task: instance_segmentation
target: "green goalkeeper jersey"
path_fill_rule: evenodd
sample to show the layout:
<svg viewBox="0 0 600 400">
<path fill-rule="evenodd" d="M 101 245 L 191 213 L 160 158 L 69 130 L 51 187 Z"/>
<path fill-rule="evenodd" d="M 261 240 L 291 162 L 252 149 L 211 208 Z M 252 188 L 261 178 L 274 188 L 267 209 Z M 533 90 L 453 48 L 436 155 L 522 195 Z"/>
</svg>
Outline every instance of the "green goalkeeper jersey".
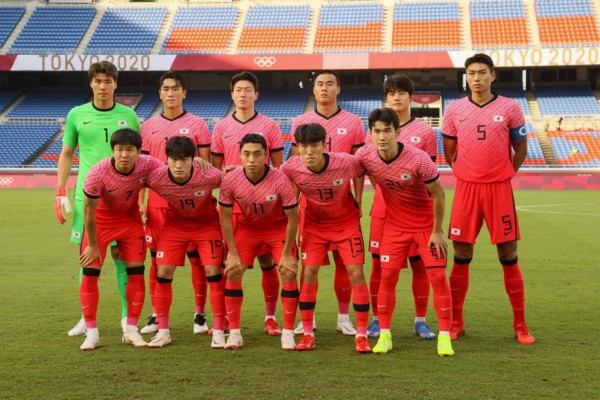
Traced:
<svg viewBox="0 0 600 400">
<path fill-rule="evenodd" d="M 97 109 L 91 102 L 72 108 L 67 117 L 63 143 L 73 148 L 79 145 L 79 169 L 75 194 L 75 200 L 83 200 L 83 183 L 91 167 L 102 159 L 112 156 L 110 141 L 112 135 L 117 129 L 128 128 L 140 132 L 140 124 L 134 109 L 115 102 L 111 109 L 103 110 Z"/>
</svg>

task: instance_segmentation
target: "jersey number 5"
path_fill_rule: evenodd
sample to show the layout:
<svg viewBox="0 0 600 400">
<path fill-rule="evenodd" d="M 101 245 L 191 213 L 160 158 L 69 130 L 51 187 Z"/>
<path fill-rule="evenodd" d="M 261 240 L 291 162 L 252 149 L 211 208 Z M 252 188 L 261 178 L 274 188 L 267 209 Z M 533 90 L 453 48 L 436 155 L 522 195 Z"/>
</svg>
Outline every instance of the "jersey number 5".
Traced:
<svg viewBox="0 0 600 400">
<path fill-rule="evenodd" d="M 478 140 L 485 140 L 486 138 L 486 134 L 485 125 L 478 125 L 477 129 L 480 136 L 478 136 Z"/>
</svg>

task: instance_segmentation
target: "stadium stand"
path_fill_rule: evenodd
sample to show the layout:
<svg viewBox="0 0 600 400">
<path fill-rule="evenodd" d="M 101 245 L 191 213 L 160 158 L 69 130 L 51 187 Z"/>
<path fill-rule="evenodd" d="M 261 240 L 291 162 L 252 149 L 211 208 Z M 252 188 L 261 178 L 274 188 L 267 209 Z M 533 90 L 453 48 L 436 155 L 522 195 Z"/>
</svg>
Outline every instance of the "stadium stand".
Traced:
<svg viewBox="0 0 600 400">
<path fill-rule="evenodd" d="M 553 150 L 556 156 L 557 161 L 559 165 L 586 167 L 600 167 L 600 132 L 583 131 L 569 132 L 547 132 Z"/>
<path fill-rule="evenodd" d="M 542 114 L 547 115 L 584 114 L 600 114 L 600 109 L 592 91 L 589 87 L 538 87 L 535 91 L 538 103 Z"/>
<path fill-rule="evenodd" d="M 106 10 L 86 49 L 86 53 L 103 54 L 112 54 L 116 52 L 126 52 L 134 54 L 148 54 L 152 49 L 156 40 L 160 28 L 168 10 L 164 7 L 111 7 Z"/>
<path fill-rule="evenodd" d="M 539 31 L 540 41 L 543 47 L 566 46 L 576 47 L 587 46 L 597 46 L 600 41 L 600 35 L 596 23 L 592 6 L 590 0 L 575 0 L 563 1 L 535 0 L 535 4 L 536 14 Z"/>
<path fill-rule="evenodd" d="M 237 48 L 238 53 L 268 52 L 273 53 L 301 53 L 305 45 L 305 38 L 310 16 L 310 8 L 307 4 L 300 6 L 251 6 L 247 15 Z"/>
<path fill-rule="evenodd" d="M 59 91 L 48 91 L 36 90 L 30 92 L 27 96 L 8 113 L 6 117 L 13 118 L 66 118 L 69 110 L 75 106 L 85 103 L 90 95 L 84 91 L 71 92 Z"/>
<path fill-rule="evenodd" d="M 322 4 L 314 46 L 314 53 L 333 52 L 363 52 L 370 51 L 374 52 L 381 51 L 382 47 L 383 13 L 383 5 L 375 3 L 359 3 L 353 4 L 342 3 L 338 4 Z"/>
<path fill-rule="evenodd" d="M 296 90 L 298 91 L 269 91 L 261 92 L 258 100 L 256 103 L 256 108 L 262 113 L 270 117 L 294 117 L 303 113 L 306 102 L 306 93 L 303 91 Z"/>
<path fill-rule="evenodd" d="M 500 48 L 517 47 L 521 48 L 530 46 L 527 24 L 527 20 L 522 0 L 472 0 L 470 4 L 470 14 L 471 36 L 472 44 L 474 49 Z"/>
<path fill-rule="evenodd" d="M 78 46 L 96 12 L 95 7 L 62 7 L 38 7 L 30 17 L 25 26 L 9 50 L 8 54 L 26 54 L 30 53 L 41 54 L 66 54 L 74 52 Z M 57 21 L 69 21 L 58 26 Z"/>
<path fill-rule="evenodd" d="M 153 110 L 156 108 L 157 104 L 160 100 L 156 92 L 150 91 L 145 91 L 140 93 L 141 99 L 134 108 L 138 118 L 142 121 L 149 118 Z"/>
<path fill-rule="evenodd" d="M 510 88 L 496 87 L 492 90 L 498 94 L 516 101 L 519 105 L 525 115 L 532 115 L 526 98 L 525 93 L 522 89 L 516 88 Z"/>
<path fill-rule="evenodd" d="M 171 53 L 190 54 L 194 53 L 217 54 L 226 53 L 238 14 L 238 8 L 234 6 L 225 6 L 203 7 L 193 6 L 178 8 L 163 47 L 162 53 Z"/>
<path fill-rule="evenodd" d="M 18 95 L 18 91 L 4 91 L 0 92 L 0 113 L 4 112 L 5 109 L 16 99 Z"/>
<path fill-rule="evenodd" d="M 451 50 L 459 50 L 461 45 L 460 13 L 458 2 L 425 2 L 421 3 L 411 2 L 403 2 L 394 5 L 394 20 L 392 46 L 392 51 Z"/>
<path fill-rule="evenodd" d="M 340 107 L 361 117 L 367 117 L 371 111 L 376 108 L 381 108 L 383 104 L 383 96 L 381 90 L 343 90 L 338 97 L 338 103 Z"/>
<path fill-rule="evenodd" d="M 36 167 L 43 168 L 57 168 L 58 164 L 58 160 L 62 149 L 62 138 L 55 142 L 45 151 L 29 165 Z M 75 150 L 73 161 L 73 165 L 76 166 L 78 165 L 78 147 Z"/>
<path fill-rule="evenodd" d="M 546 161 L 541 148 L 540 144 L 539 139 L 531 124 L 527 124 L 527 142 L 528 147 L 527 156 L 523 163 L 523 166 L 541 166 L 546 165 Z"/>
<path fill-rule="evenodd" d="M 2 47 L 22 17 L 25 12 L 25 7 L 2 7 L 0 10 L 0 47 Z"/>
<path fill-rule="evenodd" d="M 0 126 L 0 154 L 2 154 L 2 160 L 0 164 L 11 166 L 18 166 L 24 163 L 41 148 L 46 145 L 60 130 L 60 125 L 36 125 L 6 124 Z"/>
</svg>

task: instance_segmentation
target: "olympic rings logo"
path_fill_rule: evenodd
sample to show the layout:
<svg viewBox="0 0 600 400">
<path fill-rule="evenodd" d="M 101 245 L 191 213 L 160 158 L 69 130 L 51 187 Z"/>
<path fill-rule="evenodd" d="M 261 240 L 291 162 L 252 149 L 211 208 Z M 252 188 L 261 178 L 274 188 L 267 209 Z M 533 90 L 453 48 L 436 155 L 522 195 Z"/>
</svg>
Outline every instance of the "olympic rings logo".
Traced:
<svg viewBox="0 0 600 400">
<path fill-rule="evenodd" d="M 4 177 L 0 178 L 0 186 L 7 186 L 11 185 L 14 181 L 14 178 L 10 177 Z"/>
<path fill-rule="evenodd" d="M 254 58 L 254 62 L 258 67 L 263 68 L 269 68 L 273 66 L 276 62 L 276 58 L 274 57 L 268 57 L 264 56 L 262 57 L 258 56 Z"/>
</svg>

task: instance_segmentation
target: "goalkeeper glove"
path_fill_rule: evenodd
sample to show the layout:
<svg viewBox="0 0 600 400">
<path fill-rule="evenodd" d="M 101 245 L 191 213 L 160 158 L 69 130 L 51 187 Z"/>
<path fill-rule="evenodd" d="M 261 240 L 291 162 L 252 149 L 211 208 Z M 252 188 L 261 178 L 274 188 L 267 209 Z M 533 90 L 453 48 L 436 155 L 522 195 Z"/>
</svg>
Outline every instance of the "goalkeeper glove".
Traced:
<svg viewBox="0 0 600 400">
<path fill-rule="evenodd" d="M 66 221 L 63 215 L 62 209 L 64 208 L 65 213 L 72 213 L 72 208 L 70 202 L 67 196 L 67 189 L 64 187 L 57 187 L 56 189 L 55 206 L 55 210 L 58 221 L 63 225 Z"/>
</svg>

